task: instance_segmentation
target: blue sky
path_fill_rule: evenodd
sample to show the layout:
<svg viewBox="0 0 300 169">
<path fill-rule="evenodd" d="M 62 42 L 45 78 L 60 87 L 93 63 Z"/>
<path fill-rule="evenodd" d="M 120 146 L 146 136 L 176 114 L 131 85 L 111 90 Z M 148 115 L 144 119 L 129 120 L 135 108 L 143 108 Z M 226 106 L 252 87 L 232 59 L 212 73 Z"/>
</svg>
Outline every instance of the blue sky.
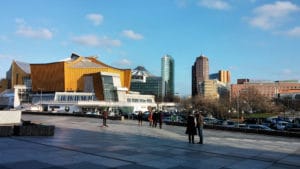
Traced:
<svg viewBox="0 0 300 169">
<path fill-rule="evenodd" d="M 203 54 L 209 58 L 210 73 L 214 73 L 221 69 L 230 71 L 232 76 L 232 83 L 236 83 L 237 78 L 247 78 L 261 80 L 279 80 L 300 79 L 300 1 L 296 0 L 283 1 L 261 0 L 144 0 L 30 0 L 23 1 L 11 0 L 1 0 L 0 10 L 0 78 L 4 78 L 7 71 L 13 59 L 30 63 L 45 63 L 59 61 L 69 57 L 74 52 L 83 56 L 98 56 L 98 59 L 109 65 L 122 68 L 134 68 L 139 65 L 143 66 L 154 74 L 160 76 L 161 57 L 168 53 L 175 59 L 175 92 L 181 95 L 191 95 L 191 67 L 198 56 Z"/>
</svg>

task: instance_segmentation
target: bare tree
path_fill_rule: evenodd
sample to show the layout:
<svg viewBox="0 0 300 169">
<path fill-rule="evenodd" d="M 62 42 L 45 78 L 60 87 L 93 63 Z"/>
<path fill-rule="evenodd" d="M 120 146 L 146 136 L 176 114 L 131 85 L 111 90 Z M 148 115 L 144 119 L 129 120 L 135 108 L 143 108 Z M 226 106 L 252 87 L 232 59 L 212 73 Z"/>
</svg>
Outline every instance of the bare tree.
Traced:
<svg viewBox="0 0 300 169">
<path fill-rule="evenodd" d="M 255 87 L 251 86 L 244 89 L 239 92 L 239 96 L 236 97 L 238 98 L 233 98 L 237 100 L 237 104 L 239 105 L 239 109 L 247 113 L 260 112 L 260 113 L 269 112 L 276 108 L 274 107 L 276 106 L 272 100 L 266 97 L 259 92 Z"/>
</svg>

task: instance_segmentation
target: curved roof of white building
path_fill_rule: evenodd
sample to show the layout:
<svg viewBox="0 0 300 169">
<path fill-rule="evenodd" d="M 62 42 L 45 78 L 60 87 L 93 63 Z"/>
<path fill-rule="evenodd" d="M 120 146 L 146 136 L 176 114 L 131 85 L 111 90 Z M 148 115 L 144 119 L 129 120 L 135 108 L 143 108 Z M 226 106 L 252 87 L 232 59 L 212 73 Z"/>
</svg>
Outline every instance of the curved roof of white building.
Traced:
<svg viewBox="0 0 300 169">
<path fill-rule="evenodd" d="M 137 66 L 136 68 L 132 70 L 132 76 L 143 76 L 150 77 L 155 75 L 152 74 L 148 71 L 142 66 Z"/>
</svg>

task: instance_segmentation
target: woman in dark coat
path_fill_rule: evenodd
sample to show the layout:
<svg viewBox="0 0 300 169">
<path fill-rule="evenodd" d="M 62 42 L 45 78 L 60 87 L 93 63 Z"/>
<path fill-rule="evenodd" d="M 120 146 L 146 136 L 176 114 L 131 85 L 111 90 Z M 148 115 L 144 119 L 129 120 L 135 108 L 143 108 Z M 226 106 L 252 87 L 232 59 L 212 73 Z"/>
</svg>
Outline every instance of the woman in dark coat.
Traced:
<svg viewBox="0 0 300 169">
<path fill-rule="evenodd" d="M 190 113 L 187 119 L 187 121 L 186 134 L 188 134 L 189 142 L 189 143 L 193 143 L 194 145 L 194 135 L 198 134 L 197 133 L 196 129 L 194 116 Z"/>
</svg>

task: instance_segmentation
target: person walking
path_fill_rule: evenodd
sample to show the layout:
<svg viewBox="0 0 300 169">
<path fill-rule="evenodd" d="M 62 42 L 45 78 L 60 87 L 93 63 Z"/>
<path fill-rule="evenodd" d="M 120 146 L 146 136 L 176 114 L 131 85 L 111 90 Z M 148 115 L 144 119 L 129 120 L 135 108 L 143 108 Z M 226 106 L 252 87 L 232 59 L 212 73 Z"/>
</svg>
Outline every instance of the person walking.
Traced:
<svg viewBox="0 0 300 169">
<path fill-rule="evenodd" d="M 153 125 L 151 126 L 156 128 L 157 126 L 157 121 L 158 119 L 157 115 L 158 115 L 156 111 L 154 111 L 152 118 L 153 116 Z"/>
<path fill-rule="evenodd" d="M 109 127 L 107 125 L 108 111 L 106 110 L 104 111 L 103 112 L 103 127 Z"/>
<path fill-rule="evenodd" d="M 194 135 L 198 134 L 197 133 L 195 123 L 195 119 L 192 113 L 190 112 L 188 116 L 187 121 L 186 134 L 188 134 L 189 143 L 193 143 L 194 145 Z"/>
<path fill-rule="evenodd" d="M 151 106 L 147 106 L 149 107 L 147 108 L 149 112 L 148 119 L 150 128 L 151 126 L 152 128 L 153 122 L 153 116 L 152 107 Z"/>
<path fill-rule="evenodd" d="M 153 113 L 150 111 L 148 116 L 149 126 L 152 127 L 153 125 Z"/>
<path fill-rule="evenodd" d="M 163 116 L 162 118 L 163 115 L 161 111 L 159 111 L 157 117 L 158 115 L 159 128 L 162 129 L 162 120 Z"/>
<path fill-rule="evenodd" d="M 196 119 L 196 125 L 198 132 L 199 137 L 199 141 L 198 144 L 203 144 L 203 139 L 204 141 L 203 134 L 204 118 L 201 114 L 200 111 L 198 114 L 197 112 Z"/>
<path fill-rule="evenodd" d="M 138 125 L 141 126 L 142 126 L 142 115 L 143 117 L 142 111 L 139 111 L 138 114 Z"/>
</svg>

